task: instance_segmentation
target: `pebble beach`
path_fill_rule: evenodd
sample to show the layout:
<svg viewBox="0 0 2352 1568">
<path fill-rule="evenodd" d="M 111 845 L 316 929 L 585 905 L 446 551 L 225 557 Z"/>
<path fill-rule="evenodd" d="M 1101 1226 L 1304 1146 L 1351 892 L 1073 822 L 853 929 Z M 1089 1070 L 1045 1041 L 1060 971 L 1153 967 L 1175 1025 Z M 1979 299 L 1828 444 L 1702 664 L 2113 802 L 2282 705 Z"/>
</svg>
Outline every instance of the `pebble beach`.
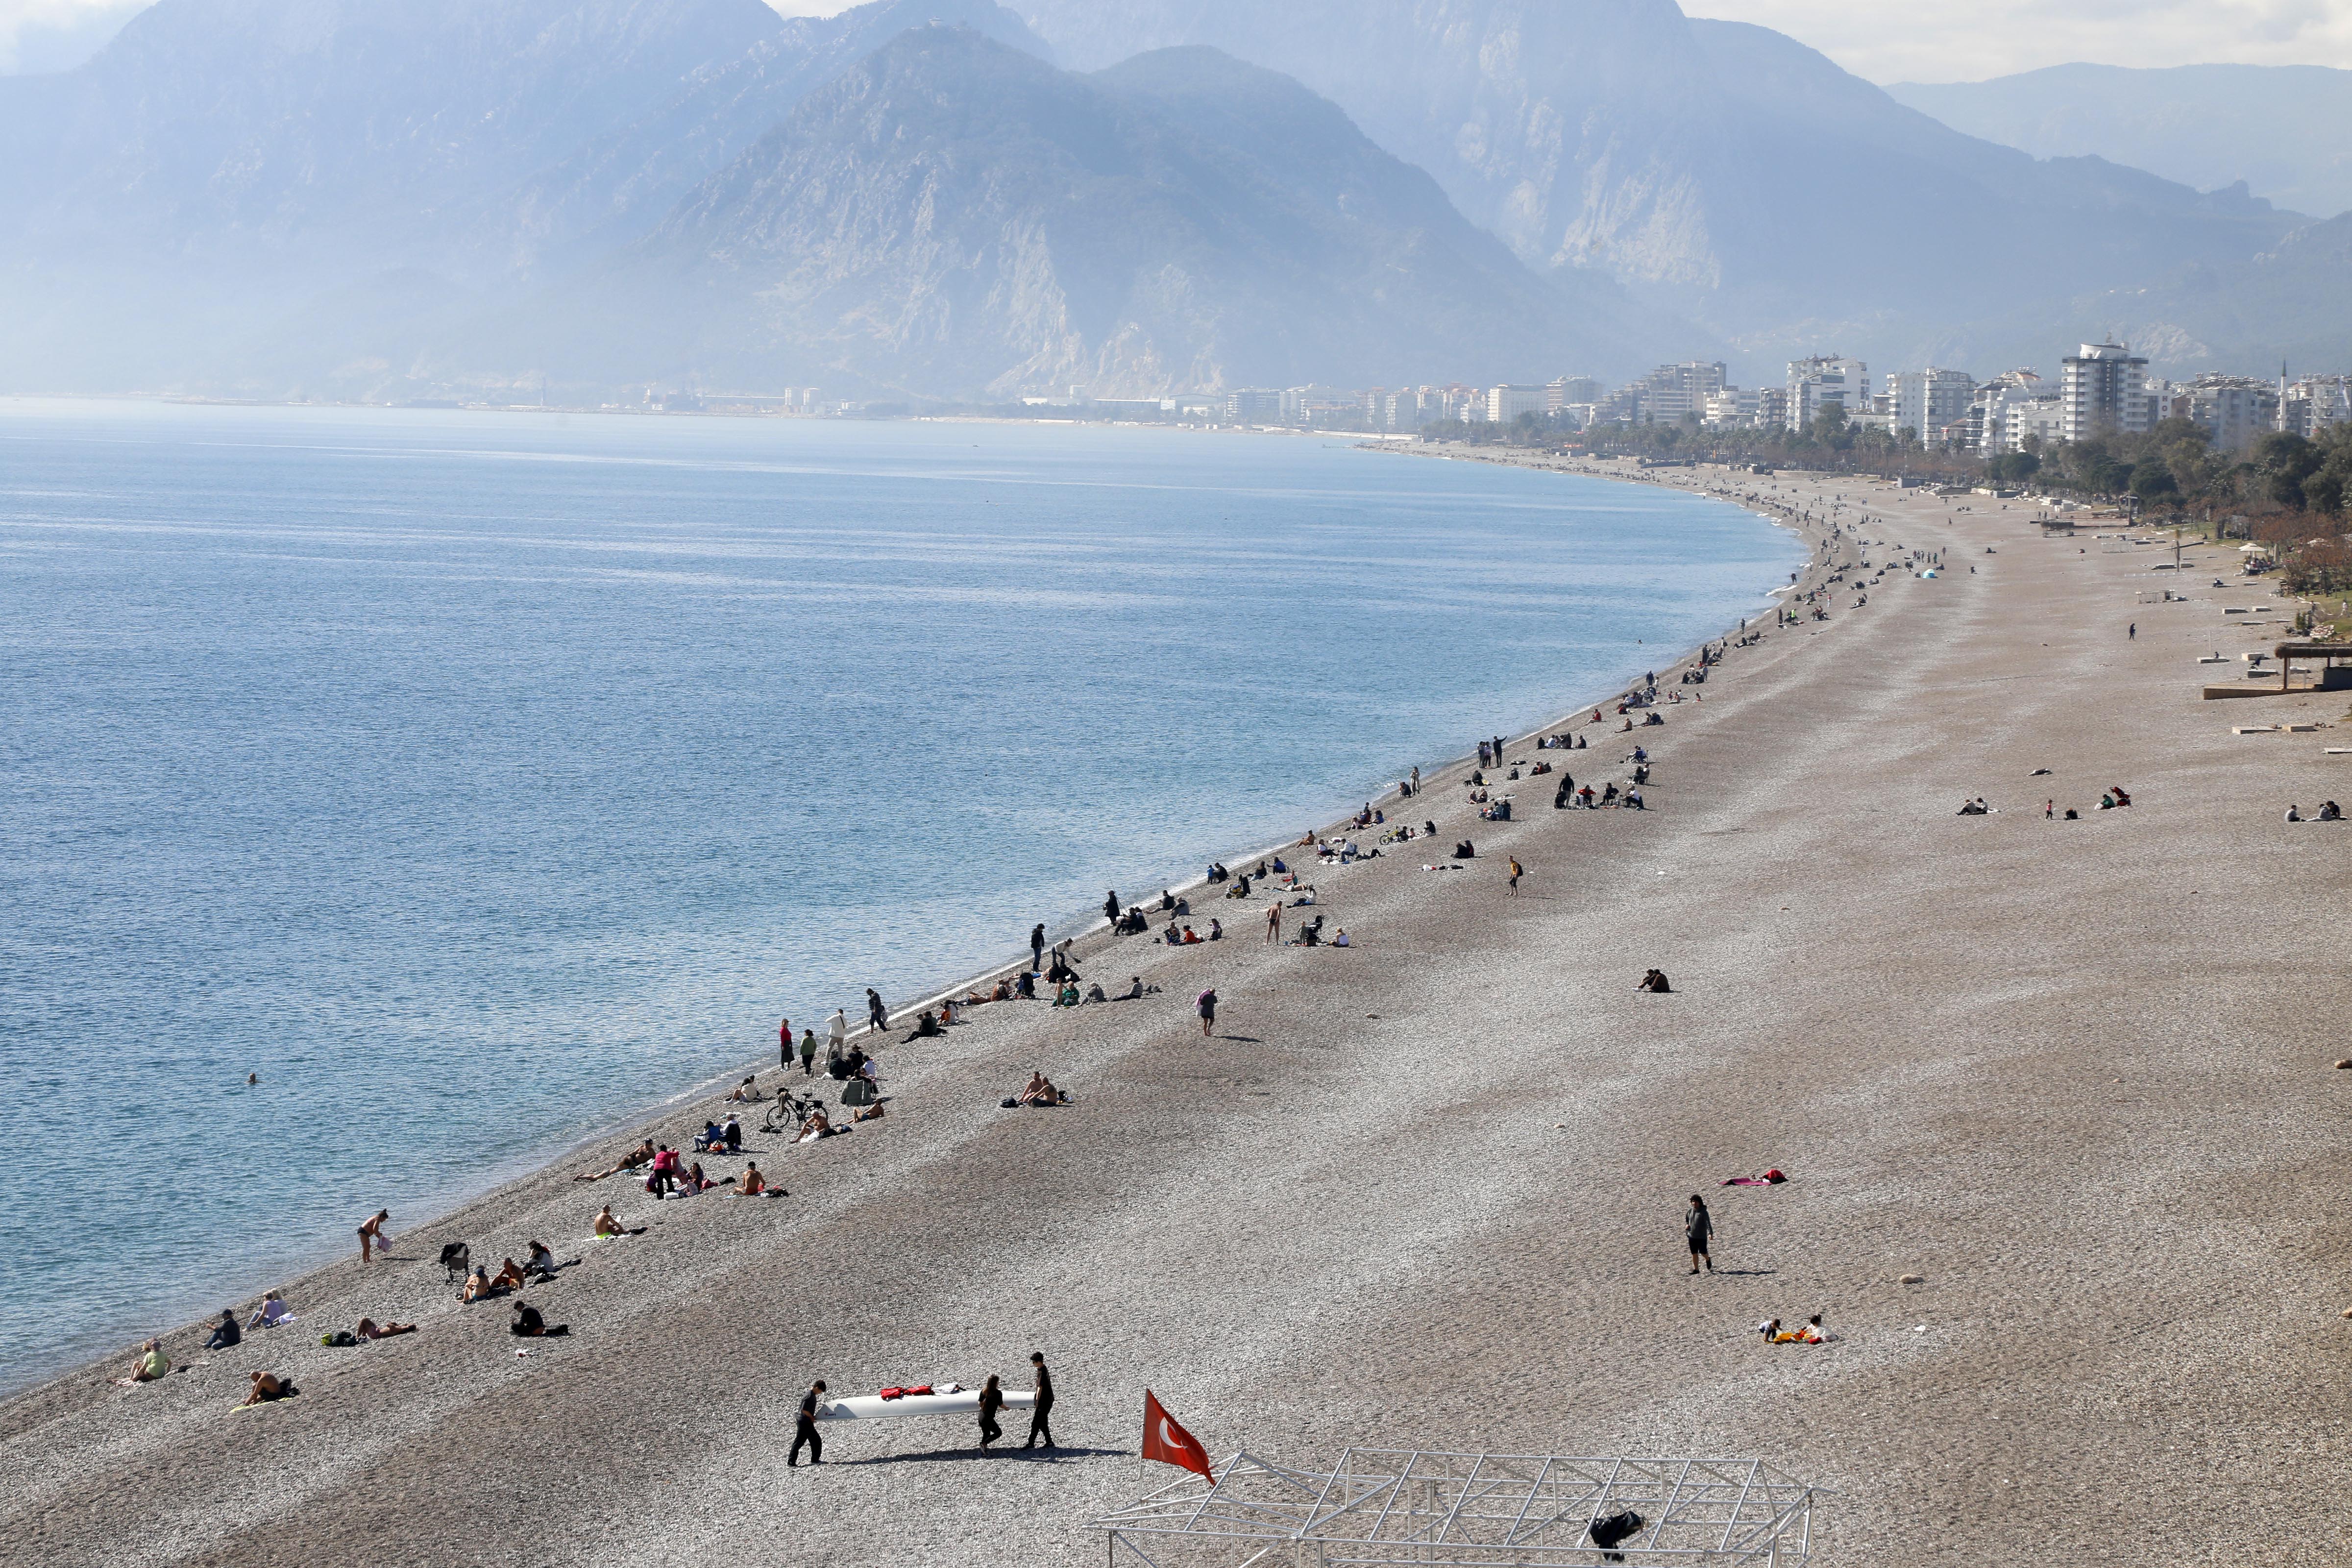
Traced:
<svg viewBox="0 0 2352 1568">
<path fill-rule="evenodd" d="M 1809 532 L 1823 621 L 1758 622 L 1699 687 L 1661 649 L 1662 726 L 1564 718 L 1587 750 L 1507 746 L 1513 821 L 1480 821 L 1457 763 L 1386 815 L 1436 832 L 1347 866 L 1293 860 L 1347 949 L 1264 943 L 1265 904 L 1192 889 L 1192 924 L 1223 919 L 1223 942 L 1183 948 L 1096 931 L 1073 950 L 1088 983 L 1157 985 L 1142 1001 L 1068 1008 L 996 1003 L 937 1038 L 881 1045 L 887 1116 L 814 1144 L 752 1132 L 744 1151 L 789 1197 L 655 1202 L 627 1179 L 575 1183 L 643 1135 L 683 1147 L 720 1105 L 702 1100 L 395 1237 L 390 1258 L 273 1282 L 299 1320 L 207 1355 L 199 1327 L 166 1335 L 172 1376 L 123 1389 L 131 1350 L 0 1403 L 0 1554 L 52 1564 L 1089 1563 L 1105 1557 L 1097 1519 L 1175 1475 L 1137 1454 L 1147 1386 L 1219 1458 L 1240 1449 L 1311 1470 L 1351 1445 L 1524 1454 L 1754 1456 L 1822 1487 L 1812 1551 L 1820 1563 L 2345 1562 L 2347 1277 L 2338 1187 L 2345 1118 L 2328 943 L 2345 825 L 2281 821 L 2352 789 L 2337 729 L 2238 735 L 2252 723 L 2344 721 L 2341 693 L 2202 701 L 2200 657 L 2277 640 L 2223 609 L 2280 605 L 2220 550 L 2125 545 L 2042 535 L 2019 507 L 1853 478 L 1600 468 L 1733 497 Z M 829 1423 L 823 1468 L 785 1468 L 800 1395 L 997 1374 L 1024 1389 L 1033 1349 L 1055 1368 L 1058 1448 L 981 1454 L 960 1422 Z M 515 1341 L 504 1303 L 458 1304 L 436 1258 L 454 1239 L 493 1266 L 537 1237 L 579 1264 L 525 1293 L 569 1338 Z M 1622 788 L 1636 742 L 1653 759 L 1645 811 L 1555 810 L 1537 761 Z M 1715 1209 L 1714 1274 L 1689 1275 L 1680 1215 L 1694 1192 Z M 417 1321 L 419 1332 L 351 1350 L 317 1342 L 364 1316 Z M 1836 1343 L 1767 1347 L 1754 1325 L 1820 1312 Z M 290 1375 L 298 1399 L 233 1412 L 253 1369 Z M 1036 1069 L 1074 1096 L 1056 1110 L 1002 1109 Z M 604 1202 L 642 1236 L 593 1242 L 589 1219 Z M 1222 998 L 1212 1037 L 1192 1009 L 1204 985 Z M 1719 1186 L 1775 1166 L 1783 1185 Z M 1674 993 L 1634 991 L 1654 965 Z"/>
</svg>

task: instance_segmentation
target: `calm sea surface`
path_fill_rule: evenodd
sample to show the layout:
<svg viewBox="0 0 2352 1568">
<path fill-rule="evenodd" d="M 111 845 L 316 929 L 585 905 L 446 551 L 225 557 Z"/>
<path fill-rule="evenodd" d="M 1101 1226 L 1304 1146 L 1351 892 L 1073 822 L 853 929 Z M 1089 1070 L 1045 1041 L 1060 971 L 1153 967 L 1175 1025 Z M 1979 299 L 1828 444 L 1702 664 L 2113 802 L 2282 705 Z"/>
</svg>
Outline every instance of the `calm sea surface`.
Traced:
<svg viewBox="0 0 2352 1568">
<path fill-rule="evenodd" d="M 1752 613 L 1802 558 L 1794 538 L 1733 507 L 1649 489 L 1355 451 L 1342 442 L 1124 429 L 0 403 L 0 1140 L 27 1168 L 0 1215 L 0 1386 L 203 1313 L 347 1247 L 356 1222 L 381 1204 L 408 1222 L 772 1047 L 779 1015 L 816 1022 L 873 984 L 896 1002 L 1013 952 L 1034 920 L 1075 929 L 1110 888 L 1152 891 L 1222 853 L 1293 834 L 1487 733 L 1524 731 Z"/>
</svg>

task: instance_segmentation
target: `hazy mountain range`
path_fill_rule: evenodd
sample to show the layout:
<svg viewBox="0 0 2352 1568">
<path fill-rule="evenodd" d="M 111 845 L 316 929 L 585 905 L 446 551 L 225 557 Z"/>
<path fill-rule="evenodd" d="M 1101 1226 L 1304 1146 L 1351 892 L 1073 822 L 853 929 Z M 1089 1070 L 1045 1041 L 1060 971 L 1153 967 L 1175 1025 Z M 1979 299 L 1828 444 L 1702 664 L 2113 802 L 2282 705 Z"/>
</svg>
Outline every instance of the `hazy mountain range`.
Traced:
<svg viewBox="0 0 2352 1568">
<path fill-rule="evenodd" d="M 2325 217 L 2352 210 L 2352 71 L 2313 66 L 2195 65 L 2153 70 L 2073 63 L 1975 83 L 1892 85 L 1889 95 L 1959 130 L 2045 157 L 2096 155 L 2208 190 L 2244 181 L 2254 193 L 2285 208 Z"/>
<path fill-rule="evenodd" d="M 882 0 L 829 19 L 782 20 L 758 0 L 162 0 L 77 70 L 0 86 L 0 388 L 408 396 L 463 392 L 595 396 L 646 382 L 751 392 L 815 384 L 840 396 L 992 399 L 1084 386 L 1098 396 L 1244 384 L 1621 376 L 1657 359 L 1727 353 L 1751 377 L 1790 353 L 1839 350 L 1883 363 L 2042 359 L 2108 324 L 2140 331 L 2184 367 L 2281 347 L 2305 362 L 2345 340 L 2352 310 L 2328 272 L 2341 238 L 2238 188 L 2207 193 L 2097 157 L 2040 158 L 1957 132 L 1765 28 L 1690 19 L 1664 0 Z"/>
</svg>

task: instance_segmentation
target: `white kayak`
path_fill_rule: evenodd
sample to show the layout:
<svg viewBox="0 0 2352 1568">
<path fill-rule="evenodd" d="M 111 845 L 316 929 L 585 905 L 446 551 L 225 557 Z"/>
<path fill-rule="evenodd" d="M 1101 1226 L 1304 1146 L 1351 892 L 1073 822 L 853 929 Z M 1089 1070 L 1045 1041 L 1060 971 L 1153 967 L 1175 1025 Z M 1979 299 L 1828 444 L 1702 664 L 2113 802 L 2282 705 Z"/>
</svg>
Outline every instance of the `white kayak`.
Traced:
<svg viewBox="0 0 2352 1568">
<path fill-rule="evenodd" d="M 845 1397 L 821 1402 L 816 1410 L 817 1421 L 833 1421 L 942 1415 L 977 1416 L 981 1390 L 961 1389 L 952 1393 L 907 1395 L 885 1400 L 879 1394 Z M 1024 1409 L 1033 1406 L 1036 1397 L 1033 1392 L 1003 1390 L 1005 1409 Z"/>
</svg>

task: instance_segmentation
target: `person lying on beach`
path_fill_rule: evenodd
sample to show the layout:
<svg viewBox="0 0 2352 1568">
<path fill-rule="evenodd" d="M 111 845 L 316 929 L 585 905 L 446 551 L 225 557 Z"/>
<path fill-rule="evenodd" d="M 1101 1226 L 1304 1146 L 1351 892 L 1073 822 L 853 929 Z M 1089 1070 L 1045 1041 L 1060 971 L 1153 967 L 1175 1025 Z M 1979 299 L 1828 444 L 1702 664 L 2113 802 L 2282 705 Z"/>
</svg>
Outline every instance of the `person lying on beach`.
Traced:
<svg viewBox="0 0 2352 1568">
<path fill-rule="evenodd" d="M 864 1122 L 882 1119 L 885 1113 L 885 1107 L 879 1102 L 853 1111 L 852 1122 Z"/>
<path fill-rule="evenodd" d="M 575 1181 L 597 1181 L 635 1170 L 650 1163 L 654 1158 L 656 1151 L 653 1142 L 648 1138 L 619 1159 L 614 1165 L 602 1172 L 583 1173 L 575 1176 Z"/>
<path fill-rule="evenodd" d="M 491 1279 L 493 1289 L 503 1290 L 520 1289 L 526 1284 L 524 1270 L 510 1256 L 503 1259 L 501 1270 Z"/>
<path fill-rule="evenodd" d="M 248 1329 L 257 1327 L 274 1328 L 292 1320 L 294 1315 L 289 1308 L 280 1298 L 277 1291 L 267 1291 L 261 1302 L 247 1325 Z"/>
<path fill-rule="evenodd" d="M 223 1309 L 218 1321 L 204 1347 L 206 1352 L 234 1347 L 241 1342 L 242 1331 L 236 1321 L 233 1309 Z"/>
<path fill-rule="evenodd" d="M 1771 1168 L 1759 1176 L 1745 1176 L 1725 1179 L 1720 1184 L 1740 1186 L 1760 1186 L 1783 1184 L 1789 1179 L 1777 1168 Z"/>
<path fill-rule="evenodd" d="M 250 1373 L 251 1388 L 246 1399 L 241 1402 L 242 1406 L 253 1406 L 295 1396 L 299 1391 L 290 1381 L 267 1372 L 256 1371 Z"/>
<path fill-rule="evenodd" d="M 415 1332 L 419 1327 L 416 1323 L 390 1321 L 379 1325 L 373 1319 L 362 1318 L 355 1330 L 356 1337 L 362 1340 L 373 1341 Z"/>
<path fill-rule="evenodd" d="M 516 1337 L 554 1337 L 568 1336 L 569 1324 L 550 1326 L 544 1321 L 542 1314 L 534 1307 L 526 1303 L 519 1303 L 514 1310 L 513 1320 L 509 1326 L 509 1333 Z"/>
<path fill-rule="evenodd" d="M 599 1211 L 593 1224 L 593 1234 L 600 1237 L 610 1237 L 629 1234 L 613 1214 L 608 1204 Z"/>
<path fill-rule="evenodd" d="M 1671 993 L 1672 987 L 1662 970 L 1653 968 L 1647 971 L 1636 987 L 1637 992 L 1658 994 Z"/>
</svg>

